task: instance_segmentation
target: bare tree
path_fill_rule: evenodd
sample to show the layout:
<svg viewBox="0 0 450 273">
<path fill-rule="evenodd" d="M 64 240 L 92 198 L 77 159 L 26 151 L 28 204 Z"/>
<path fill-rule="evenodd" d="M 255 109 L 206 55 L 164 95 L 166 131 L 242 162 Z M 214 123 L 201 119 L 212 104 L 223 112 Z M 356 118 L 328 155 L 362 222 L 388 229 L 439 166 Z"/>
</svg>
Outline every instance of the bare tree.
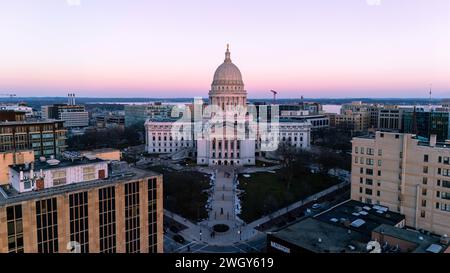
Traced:
<svg viewBox="0 0 450 273">
<path fill-rule="evenodd" d="M 298 153 L 298 149 L 295 147 L 286 143 L 280 143 L 280 144 L 277 151 L 278 155 L 281 157 L 282 166 L 283 166 L 285 170 L 286 186 L 287 191 L 289 191 L 292 183 L 295 171 L 295 161 L 297 157 Z"/>
</svg>

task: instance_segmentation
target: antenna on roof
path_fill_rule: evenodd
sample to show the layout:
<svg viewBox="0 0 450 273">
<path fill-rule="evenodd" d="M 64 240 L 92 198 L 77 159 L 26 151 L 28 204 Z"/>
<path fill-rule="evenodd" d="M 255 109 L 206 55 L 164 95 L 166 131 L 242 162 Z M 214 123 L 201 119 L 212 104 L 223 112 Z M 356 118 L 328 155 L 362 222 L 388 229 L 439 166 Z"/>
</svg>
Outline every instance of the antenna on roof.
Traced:
<svg viewBox="0 0 450 273">
<path fill-rule="evenodd" d="M 430 84 L 429 95 L 429 103 L 430 109 L 431 111 L 432 99 L 432 84 Z"/>
</svg>

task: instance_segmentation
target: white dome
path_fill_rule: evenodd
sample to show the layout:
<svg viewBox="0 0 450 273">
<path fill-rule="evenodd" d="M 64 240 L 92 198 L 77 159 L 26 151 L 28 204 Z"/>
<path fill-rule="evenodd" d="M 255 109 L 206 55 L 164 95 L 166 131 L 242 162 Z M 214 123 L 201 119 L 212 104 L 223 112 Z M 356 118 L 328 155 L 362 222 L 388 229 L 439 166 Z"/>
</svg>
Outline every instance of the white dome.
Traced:
<svg viewBox="0 0 450 273">
<path fill-rule="evenodd" d="M 225 54 L 225 58 L 224 63 L 219 66 L 216 70 L 214 76 L 212 85 L 243 85 L 243 82 L 241 73 L 238 67 L 232 63 L 231 59 L 230 58 L 230 52 L 228 46 Z"/>
</svg>

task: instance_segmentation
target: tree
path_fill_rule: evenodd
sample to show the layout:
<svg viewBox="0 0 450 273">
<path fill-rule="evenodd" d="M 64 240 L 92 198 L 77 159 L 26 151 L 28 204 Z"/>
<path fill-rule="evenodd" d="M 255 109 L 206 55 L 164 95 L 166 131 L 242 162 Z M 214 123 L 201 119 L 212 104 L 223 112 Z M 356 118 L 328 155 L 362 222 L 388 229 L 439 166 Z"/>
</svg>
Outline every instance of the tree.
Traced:
<svg viewBox="0 0 450 273">
<path fill-rule="evenodd" d="M 286 143 L 280 143 L 280 144 L 277 151 L 278 154 L 281 158 L 282 165 L 286 171 L 285 173 L 286 185 L 286 190 L 289 191 L 293 180 L 295 169 L 295 161 L 297 157 L 298 152 L 297 148 L 293 146 Z"/>
</svg>

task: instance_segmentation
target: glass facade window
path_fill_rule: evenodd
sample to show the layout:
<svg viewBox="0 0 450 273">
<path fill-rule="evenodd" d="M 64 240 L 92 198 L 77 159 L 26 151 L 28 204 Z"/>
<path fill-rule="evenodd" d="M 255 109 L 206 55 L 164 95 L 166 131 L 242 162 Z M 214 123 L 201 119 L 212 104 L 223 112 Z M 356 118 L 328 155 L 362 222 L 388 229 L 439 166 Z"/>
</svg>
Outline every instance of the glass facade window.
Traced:
<svg viewBox="0 0 450 273">
<path fill-rule="evenodd" d="M 41 200 L 36 202 L 36 213 L 37 233 L 38 253 L 54 253 L 58 252 L 58 234 L 57 211 L 57 199 L 55 198 Z"/>
<path fill-rule="evenodd" d="M 148 237 L 149 253 L 157 253 L 157 247 L 158 243 L 157 236 L 157 179 L 153 178 L 148 180 Z"/>
<path fill-rule="evenodd" d="M 7 218 L 8 252 L 13 253 L 23 253 L 24 251 L 23 229 L 22 212 L 22 205 L 14 205 L 6 208 Z"/>
<path fill-rule="evenodd" d="M 116 237 L 116 218 L 115 195 L 115 187 L 114 186 L 110 187 L 104 188 L 98 190 L 99 198 L 99 228 L 100 250 L 101 253 L 116 253 L 116 244 L 117 246 Z"/>
<path fill-rule="evenodd" d="M 126 242 L 125 240 L 126 253 L 140 253 L 140 221 L 139 190 L 139 182 L 132 182 L 125 184 L 125 230 Z"/>
<path fill-rule="evenodd" d="M 79 244 L 81 249 L 81 253 L 89 253 L 89 249 L 88 210 L 88 192 L 81 192 L 69 195 L 69 203 L 70 225 L 70 241 L 75 242 Z"/>
</svg>

